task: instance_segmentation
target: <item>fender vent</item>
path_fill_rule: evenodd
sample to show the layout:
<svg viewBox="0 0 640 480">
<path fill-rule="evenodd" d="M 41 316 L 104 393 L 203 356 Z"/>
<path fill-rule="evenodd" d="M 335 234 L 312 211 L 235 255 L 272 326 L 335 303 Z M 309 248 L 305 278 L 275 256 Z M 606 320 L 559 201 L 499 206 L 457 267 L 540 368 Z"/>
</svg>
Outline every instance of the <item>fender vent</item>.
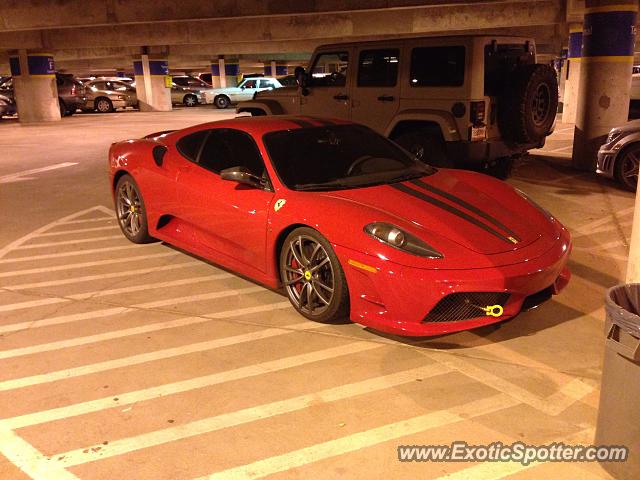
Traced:
<svg viewBox="0 0 640 480">
<path fill-rule="evenodd" d="M 486 313 L 482 308 L 495 305 L 505 306 L 510 297 L 510 293 L 500 292 L 462 292 L 448 295 L 439 301 L 424 319 L 422 323 L 431 323 L 461 321 L 479 317 L 485 317 Z"/>
<path fill-rule="evenodd" d="M 167 147 L 158 145 L 154 147 L 152 152 L 154 161 L 157 166 L 160 167 L 162 166 L 164 156 L 167 151 Z"/>
</svg>

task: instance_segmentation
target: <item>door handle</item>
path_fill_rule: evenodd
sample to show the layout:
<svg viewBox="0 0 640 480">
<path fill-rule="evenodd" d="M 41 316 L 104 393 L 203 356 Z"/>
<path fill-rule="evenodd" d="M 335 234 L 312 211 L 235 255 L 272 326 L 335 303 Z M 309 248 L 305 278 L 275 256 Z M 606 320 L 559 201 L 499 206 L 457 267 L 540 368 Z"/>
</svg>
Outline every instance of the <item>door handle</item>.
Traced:
<svg viewBox="0 0 640 480">
<path fill-rule="evenodd" d="M 345 94 L 339 94 L 332 97 L 336 100 L 342 101 L 350 99 L 349 98 L 349 96 Z"/>
<path fill-rule="evenodd" d="M 378 99 L 376 100 L 381 101 L 394 101 L 394 96 L 388 95 L 382 95 L 376 98 Z"/>
</svg>

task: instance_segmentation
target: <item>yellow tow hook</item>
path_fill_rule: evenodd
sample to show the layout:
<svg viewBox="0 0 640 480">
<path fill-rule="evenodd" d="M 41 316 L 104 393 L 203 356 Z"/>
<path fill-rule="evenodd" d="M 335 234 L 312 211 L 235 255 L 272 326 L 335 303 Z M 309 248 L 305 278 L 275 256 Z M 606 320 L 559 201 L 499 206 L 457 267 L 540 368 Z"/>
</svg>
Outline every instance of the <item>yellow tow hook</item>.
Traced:
<svg viewBox="0 0 640 480">
<path fill-rule="evenodd" d="M 482 307 L 478 307 L 480 308 L 485 312 L 487 316 L 498 317 L 502 316 L 503 314 L 503 307 L 500 305 L 492 305 L 490 306 Z"/>
</svg>

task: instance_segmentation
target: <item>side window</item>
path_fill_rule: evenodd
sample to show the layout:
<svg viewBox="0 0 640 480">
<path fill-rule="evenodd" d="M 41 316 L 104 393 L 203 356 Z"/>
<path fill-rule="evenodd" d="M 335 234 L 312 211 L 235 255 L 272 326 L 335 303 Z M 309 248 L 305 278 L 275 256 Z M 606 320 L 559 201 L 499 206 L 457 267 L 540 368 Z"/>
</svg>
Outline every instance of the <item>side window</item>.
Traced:
<svg viewBox="0 0 640 480">
<path fill-rule="evenodd" d="M 257 88 L 257 80 L 247 80 L 243 85 L 244 88 Z"/>
<path fill-rule="evenodd" d="M 413 48 L 411 56 L 411 61 L 410 84 L 415 87 L 444 87 L 461 86 L 464 84 L 465 66 L 465 46 L 439 46 L 437 47 L 425 47 Z"/>
<path fill-rule="evenodd" d="M 176 148 L 180 154 L 192 162 L 196 162 L 203 142 L 209 133 L 209 130 L 201 130 L 185 136 L 180 139 L 176 142 Z"/>
<path fill-rule="evenodd" d="M 381 49 L 379 50 L 364 50 L 360 52 L 358 66 L 358 86 L 387 87 L 395 86 L 397 82 L 399 59 L 399 49 Z"/>
<path fill-rule="evenodd" d="M 95 82 L 91 84 L 91 87 L 93 87 L 93 89 L 100 90 L 106 90 L 106 87 L 105 82 Z"/>
<path fill-rule="evenodd" d="M 173 82 L 180 86 L 187 86 L 188 83 L 186 78 L 182 77 L 173 77 Z"/>
<path fill-rule="evenodd" d="M 316 59 L 311 71 L 311 77 L 310 82 L 311 86 L 319 87 L 328 86 L 345 86 L 346 84 L 348 65 L 348 52 L 338 52 L 336 53 L 322 53 Z"/>
<path fill-rule="evenodd" d="M 226 168 L 237 167 L 245 167 L 254 175 L 261 177 L 265 170 L 263 161 L 257 146 L 252 138 L 249 134 L 233 129 L 213 129 L 207 138 L 200 154 L 198 164 L 214 173 L 218 173 Z"/>
</svg>

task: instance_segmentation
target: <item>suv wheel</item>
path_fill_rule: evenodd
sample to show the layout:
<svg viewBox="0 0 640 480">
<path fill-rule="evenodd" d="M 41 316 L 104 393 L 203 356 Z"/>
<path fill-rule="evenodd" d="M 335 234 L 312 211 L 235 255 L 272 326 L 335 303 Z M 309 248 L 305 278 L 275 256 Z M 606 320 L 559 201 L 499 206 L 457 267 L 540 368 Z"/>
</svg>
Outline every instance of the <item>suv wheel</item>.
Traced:
<svg viewBox="0 0 640 480">
<path fill-rule="evenodd" d="M 231 102 L 229 98 L 224 95 L 220 95 L 216 97 L 215 96 L 214 102 L 215 106 L 219 109 L 225 109 L 229 107 Z"/>
<path fill-rule="evenodd" d="M 507 140 L 518 143 L 533 144 L 539 143 L 549 134 L 554 123 L 558 107 L 558 84 L 555 70 L 549 65 L 536 64 L 523 66 L 517 69 L 508 83 L 508 87 L 498 102 L 498 120 L 502 136 Z"/>
<path fill-rule="evenodd" d="M 447 157 L 445 143 L 441 135 L 437 135 L 430 129 L 418 129 L 402 133 L 394 137 L 393 140 L 412 154 L 419 160 L 430 165 L 448 168 L 452 168 L 453 164 Z"/>
<path fill-rule="evenodd" d="M 114 110 L 112 102 L 108 98 L 104 97 L 99 97 L 95 102 L 95 106 L 96 110 L 100 113 L 106 113 L 113 112 Z"/>
</svg>

